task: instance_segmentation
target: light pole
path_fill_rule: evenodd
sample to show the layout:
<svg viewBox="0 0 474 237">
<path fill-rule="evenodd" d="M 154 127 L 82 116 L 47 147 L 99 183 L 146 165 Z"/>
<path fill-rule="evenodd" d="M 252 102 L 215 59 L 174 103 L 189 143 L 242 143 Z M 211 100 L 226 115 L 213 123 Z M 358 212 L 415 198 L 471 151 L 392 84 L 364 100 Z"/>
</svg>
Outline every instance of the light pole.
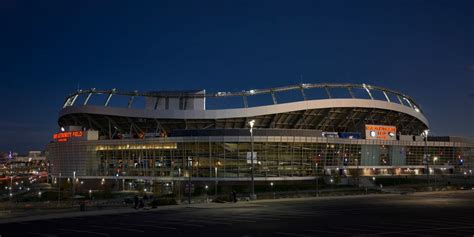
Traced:
<svg viewBox="0 0 474 237">
<path fill-rule="evenodd" d="M 272 181 L 270 184 L 273 197 L 274 200 L 275 198 L 275 193 L 273 187 L 274 187 L 274 183 Z"/>
<path fill-rule="evenodd" d="M 469 183 L 471 183 L 472 171 L 472 169 L 470 169 L 469 172 Z"/>
<path fill-rule="evenodd" d="M 217 175 L 218 173 L 218 168 L 216 165 L 215 170 L 215 198 L 217 198 L 217 191 L 218 185 L 217 187 L 218 183 Z"/>
<path fill-rule="evenodd" d="M 192 158 L 190 157 L 188 157 L 188 204 L 191 204 L 191 184 L 192 168 Z"/>
<path fill-rule="evenodd" d="M 118 180 L 119 176 L 119 172 L 117 169 L 117 172 L 115 176 L 115 181 L 116 191 L 117 191 L 121 190 L 119 188 L 119 184 Z M 145 184 L 146 186 L 146 182 L 145 180 Z"/>
<path fill-rule="evenodd" d="M 247 123 L 250 125 L 251 147 L 251 192 L 250 199 L 252 200 L 256 200 L 256 196 L 254 186 L 254 148 L 253 131 L 253 127 L 255 123 L 255 120 L 252 120 Z"/>
<path fill-rule="evenodd" d="M 75 190 L 76 174 L 76 171 L 73 171 L 73 175 L 72 186 L 72 206 L 74 206 L 74 202 Z"/>
<path fill-rule="evenodd" d="M 355 159 L 356 165 L 357 182 L 357 188 L 361 187 L 360 186 L 360 182 L 359 181 L 360 179 L 359 174 L 360 176 L 359 169 L 359 164 L 358 159 Z"/>
<path fill-rule="evenodd" d="M 435 191 L 437 187 L 437 181 L 436 166 L 436 162 L 438 159 L 439 158 L 435 156 L 433 159 L 433 168 L 435 183 Z"/>
<path fill-rule="evenodd" d="M 10 185 L 10 194 L 9 194 L 11 198 L 13 195 L 13 177 L 11 172 L 10 177 L 10 182 L 11 180 Z"/>
<path fill-rule="evenodd" d="M 60 202 L 61 188 L 61 173 L 59 173 L 58 182 L 58 206 L 60 206 Z"/>
<path fill-rule="evenodd" d="M 320 196 L 319 195 L 319 183 L 318 178 L 319 180 L 318 175 L 318 164 L 319 163 L 315 162 L 315 172 L 316 188 L 316 197 Z"/>
<path fill-rule="evenodd" d="M 50 170 L 50 165 L 49 160 L 46 164 L 47 168 L 47 183 L 49 183 L 50 181 L 50 173 L 51 175 Z M 52 179 L 51 178 L 51 183 L 52 183 Z"/>
<path fill-rule="evenodd" d="M 181 204 L 182 199 L 181 201 L 181 181 L 180 183 L 181 175 L 181 168 L 178 168 L 178 181 L 177 179 L 178 185 L 177 184 L 178 188 L 178 199 Z"/>
<path fill-rule="evenodd" d="M 426 166 L 426 170 L 428 186 L 430 185 L 429 172 L 430 174 L 429 168 L 428 151 L 427 142 L 429 130 L 427 129 L 428 130 L 424 130 L 423 134 L 424 138 L 424 159 Z"/>
</svg>

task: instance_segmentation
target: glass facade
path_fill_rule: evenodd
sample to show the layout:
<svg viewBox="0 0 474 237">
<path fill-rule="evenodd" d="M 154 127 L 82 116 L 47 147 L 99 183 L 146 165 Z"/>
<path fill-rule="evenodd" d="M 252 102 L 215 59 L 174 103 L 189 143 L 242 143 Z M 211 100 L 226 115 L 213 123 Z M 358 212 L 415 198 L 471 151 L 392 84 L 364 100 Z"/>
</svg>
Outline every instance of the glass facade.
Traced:
<svg viewBox="0 0 474 237">
<path fill-rule="evenodd" d="M 251 172 L 250 156 L 251 144 L 248 137 L 210 137 L 188 138 L 177 138 L 136 139 L 122 140 L 87 141 L 64 143 L 51 143 L 48 148 L 48 158 L 54 165 L 52 176 L 62 172 L 63 176 L 75 171 L 82 176 L 90 176 L 111 177 L 118 176 L 166 178 L 187 177 L 191 171 L 193 177 L 207 179 L 217 178 L 240 179 L 248 179 Z M 429 166 L 441 171 L 457 173 L 472 169 L 473 145 L 465 143 L 445 142 L 428 142 L 426 148 L 424 142 L 386 141 L 371 141 L 367 140 L 312 137 L 255 137 L 254 147 L 255 155 L 255 177 L 273 178 L 282 177 L 301 178 L 332 173 L 342 169 L 342 174 L 353 175 L 356 170 L 361 171 L 361 175 L 388 174 L 423 174 L 425 165 L 424 158 L 425 148 L 429 158 Z"/>
</svg>

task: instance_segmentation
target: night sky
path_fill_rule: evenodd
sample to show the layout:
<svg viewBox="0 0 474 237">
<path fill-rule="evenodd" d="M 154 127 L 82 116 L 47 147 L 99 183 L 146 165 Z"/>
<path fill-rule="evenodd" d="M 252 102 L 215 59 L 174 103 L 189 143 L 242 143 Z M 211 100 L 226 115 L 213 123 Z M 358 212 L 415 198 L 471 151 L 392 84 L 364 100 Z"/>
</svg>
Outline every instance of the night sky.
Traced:
<svg viewBox="0 0 474 237">
<path fill-rule="evenodd" d="M 67 95 L 78 88 L 89 88 L 149 91 L 154 90 L 205 89 L 211 92 L 273 87 L 301 83 L 341 82 L 360 83 L 382 86 L 403 92 L 413 97 L 422 107 L 431 124 L 431 132 L 435 135 L 452 135 L 474 138 L 474 1 L 424 1 L 418 0 L 396 1 L 177 1 L 148 1 L 130 1 L 126 3 L 118 1 L 23 1 L 3 0 L 0 4 L 0 109 L 0 151 L 26 151 L 32 149 L 42 150 L 57 130 L 57 114 Z"/>
</svg>

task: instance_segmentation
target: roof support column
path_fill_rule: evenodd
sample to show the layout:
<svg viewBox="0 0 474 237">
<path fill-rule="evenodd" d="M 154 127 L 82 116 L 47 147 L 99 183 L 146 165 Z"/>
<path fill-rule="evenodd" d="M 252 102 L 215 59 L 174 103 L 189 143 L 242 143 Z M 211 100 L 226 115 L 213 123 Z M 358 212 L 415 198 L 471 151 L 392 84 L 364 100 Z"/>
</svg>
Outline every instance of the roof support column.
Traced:
<svg viewBox="0 0 474 237">
<path fill-rule="evenodd" d="M 371 100 L 375 100 L 374 99 L 372 95 L 370 90 L 366 84 L 363 84 L 363 88 L 365 89 Z"/>
<path fill-rule="evenodd" d="M 403 105 L 403 103 L 399 95 L 397 93 L 397 99 L 398 99 L 400 104 Z"/>
<path fill-rule="evenodd" d="M 409 99 L 405 98 L 404 96 L 403 98 L 408 104 L 410 108 L 414 109 L 413 105 L 412 104 Z"/>
<path fill-rule="evenodd" d="M 107 107 L 110 100 L 112 96 L 112 94 L 109 94 L 109 95 L 104 105 L 106 107 Z"/>
<path fill-rule="evenodd" d="M 65 102 L 63 106 L 63 108 L 64 108 L 70 105 L 70 101 L 71 99 L 72 98 L 68 97 Z"/>
<path fill-rule="evenodd" d="M 277 104 L 277 101 L 276 96 L 273 90 L 272 89 L 271 94 L 273 102 L 273 104 Z"/>
<path fill-rule="evenodd" d="M 80 94 L 76 94 L 72 99 L 70 102 L 70 106 L 73 106 L 75 102 L 79 95 Z"/>
<path fill-rule="evenodd" d="M 134 100 L 134 97 L 136 96 L 131 96 L 129 99 L 128 104 L 128 108 L 131 108 L 132 104 Z"/>
<path fill-rule="evenodd" d="M 382 91 L 385 97 L 388 102 L 391 102 L 390 99 L 385 91 Z"/>
<path fill-rule="evenodd" d="M 304 89 L 301 85 L 300 89 L 303 99 L 303 100 L 307 100 L 306 96 L 304 92 Z"/>
<path fill-rule="evenodd" d="M 92 93 L 93 92 L 89 93 L 84 102 L 83 105 L 87 105 L 88 102 L 92 95 Z"/>
<path fill-rule="evenodd" d="M 247 108 L 248 108 L 248 104 L 247 97 L 246 95 L 242 95 L 243 99 L 244 107 Z"/>
<path fill-rule="evenodd" d="M 160 97 L 156 97 L 156 101 L 154 106 L 154 110 L 156 110 L 158 107 L 160 99 Z"/>
<path fill-rule="evenodd" d="M 136 90 L 135 90 L 132 96 L 129 98 L 128 105 L 128 106 L 126 107 L 131 108 L 135 97 L 136 96 L 138 95 L 138 91 Z"/>
<path fill-rule="evenodd" d="M 355 98 L 355 96 L 353 92 L 351 87 L 346 88 L 348 89 L 349 93 L 352 98 Z"/>
<path fill-rule="evenodd" d="M 333 98 L 332 97 L 330 92 L 327 86 L 325 86 L 325 90 L 329 99 Z"/>
</svg>

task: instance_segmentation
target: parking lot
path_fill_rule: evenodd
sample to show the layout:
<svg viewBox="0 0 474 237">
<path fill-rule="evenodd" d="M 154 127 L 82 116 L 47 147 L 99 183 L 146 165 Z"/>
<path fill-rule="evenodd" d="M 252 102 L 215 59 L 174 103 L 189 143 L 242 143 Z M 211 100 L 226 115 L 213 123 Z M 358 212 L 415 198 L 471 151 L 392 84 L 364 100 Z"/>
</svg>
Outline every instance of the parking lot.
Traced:
<svg viewBox="0 0 474 237">
<path fill-rule="evenodd" d="M 54 219 L 10 223 L 0 225 L 0 236 L 142 236 L 159 235 L 182 236 L 342 236 L 356 236 L 373 235 L 396 236 L 404 235 L 419 236 L 472 236 L 474 232 L 474 222 L 472 218 L 474 211 L 474 191 L 459 191 L 457 192 L 437 192 L 408 195 L 380 195 L 366 196 L 259 201 L 253 203 L 199 205 L 164 210 L 159 208 L 153 211 L 141 210 L 118 214 Z"/>
</svg>

